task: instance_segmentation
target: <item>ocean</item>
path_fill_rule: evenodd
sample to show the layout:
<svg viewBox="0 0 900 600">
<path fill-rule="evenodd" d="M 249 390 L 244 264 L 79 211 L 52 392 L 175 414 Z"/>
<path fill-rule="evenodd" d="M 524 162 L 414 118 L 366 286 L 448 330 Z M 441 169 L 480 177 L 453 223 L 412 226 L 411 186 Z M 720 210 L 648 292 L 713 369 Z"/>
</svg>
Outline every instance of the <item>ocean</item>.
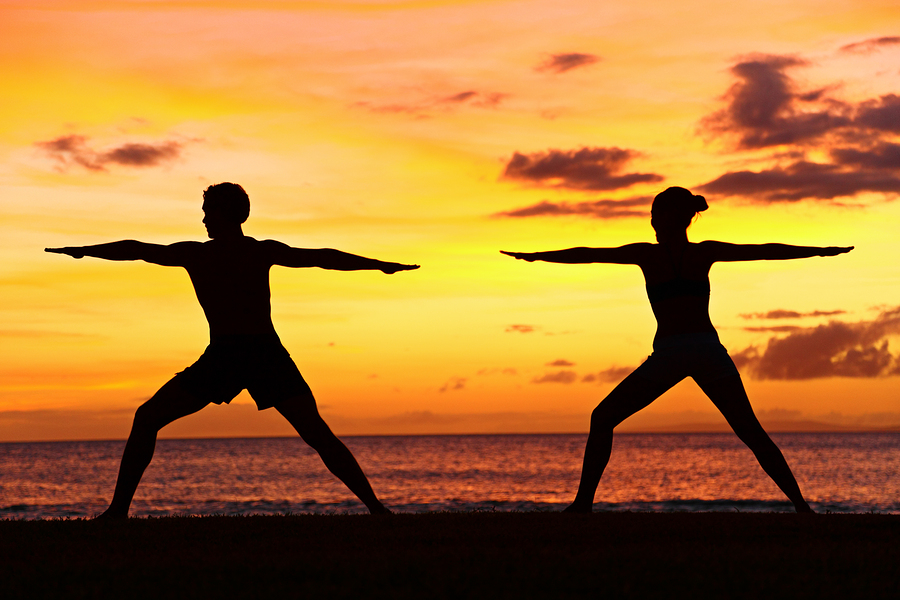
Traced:
<svg viewBox="0 0 900 600">
<path fill-rule="evenodd" d="M 586 434 L 532 435 L 349 436 L 342 438 L 358 459 L 383 503 L 398 512 L 459 511 L 560 511 L 575 497 Z M 316 454 L 298 438 L 159 440 L 154 458 L 135 496 L 131 516 L 364 513 L 366 508 L 327 471 Z M 760 468 L 752 454 L 733 434 L 616 434 L 611 460 L 595 496 L 595 511 L 792 511 L 792 507 Z M 114 486 L 124 441 L 83 441 L 75 442 L 0 443 L 0 519 L 87 518 L 105 510 Z M 771 435 L 785 455 L 808 501 L 817 512 L 900 514 L 900 433 L 777 433 Z"/>
</svg>

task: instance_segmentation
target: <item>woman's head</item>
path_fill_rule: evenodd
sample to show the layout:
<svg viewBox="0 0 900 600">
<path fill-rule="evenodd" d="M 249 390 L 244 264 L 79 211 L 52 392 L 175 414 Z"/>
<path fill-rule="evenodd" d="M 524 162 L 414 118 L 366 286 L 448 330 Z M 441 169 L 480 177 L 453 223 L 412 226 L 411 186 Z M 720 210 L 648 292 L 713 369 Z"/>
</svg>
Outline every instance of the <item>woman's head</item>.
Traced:
<svg viewBox="0 0 900 600">
<path fill-rule="evenodd" d="M 655 197 L 651 209 L 651 224 L 657 232 L 678 232 L 686 230 L 690 225 L 696 215 L 708 209 L 708 204 L 703 196 L 694 194 L 682 187 L 669 187 Z"/>
</svg>

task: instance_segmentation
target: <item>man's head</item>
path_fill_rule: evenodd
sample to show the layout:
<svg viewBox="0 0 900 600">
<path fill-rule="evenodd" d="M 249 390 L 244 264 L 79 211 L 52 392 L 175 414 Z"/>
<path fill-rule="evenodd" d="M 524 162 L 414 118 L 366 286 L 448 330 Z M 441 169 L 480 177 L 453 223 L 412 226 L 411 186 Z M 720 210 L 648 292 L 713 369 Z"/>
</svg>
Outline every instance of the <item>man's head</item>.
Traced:
<svg viewBox="0 0 900 600">
<path fill-rule="evenodd" d="M 250 204 L 248 195 L 240 185 L 233 183 L 225 182 L 209 186 L 203 193 L 203 210 L 207 212 L 216 211 L 225 219 L 239 225 L 246 221 L 249 216 Z"/>
<path fill-rule="evenodd" d="M 221 233 L 231 231 L 240 232 L 242 223 L 246 221 L 249 215 L 250 208 L 249 197 L 243 188 L 239 184 L 225 182 L 209 186 L 203 193 L 203 209 L 205 213 L 204 223 L 211 238 L 219 237 Z"/>
</svg>

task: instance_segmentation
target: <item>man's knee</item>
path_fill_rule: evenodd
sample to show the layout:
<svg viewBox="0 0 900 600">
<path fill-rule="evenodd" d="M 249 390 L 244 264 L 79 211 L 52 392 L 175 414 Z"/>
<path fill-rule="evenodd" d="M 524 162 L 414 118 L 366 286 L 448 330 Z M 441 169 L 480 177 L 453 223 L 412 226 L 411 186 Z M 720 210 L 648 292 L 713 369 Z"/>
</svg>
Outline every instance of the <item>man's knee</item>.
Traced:
<svg viewBox="0 0 900 600">
<path fill-rule="evenodd" d="M 133 422 L 133 429 L 143 431 L 158 431 L 165 425 L 160 420 L 158 412 L 149 400 L 137 408 Z"/>
</svg>

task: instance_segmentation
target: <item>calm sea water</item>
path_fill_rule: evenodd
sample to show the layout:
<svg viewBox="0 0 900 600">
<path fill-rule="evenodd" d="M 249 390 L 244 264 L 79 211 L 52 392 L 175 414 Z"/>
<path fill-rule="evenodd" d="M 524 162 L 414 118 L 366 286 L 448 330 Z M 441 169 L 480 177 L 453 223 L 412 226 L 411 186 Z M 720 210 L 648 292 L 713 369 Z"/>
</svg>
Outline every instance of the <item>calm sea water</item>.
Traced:
<svg viewBox="0 0 900 600">
<path fill-rule="evenodd" d="M 559 511 L 573 498 L 579 477 L 585 435 L 473 435 L 455 436 L 344 437 L 382 500 L 396 511 L 415 512 L 448 510 Z M 132 515 L 212 514 L 357 513 L 366 510 L 324 467 L 316 454 L 297 438 L 248 439 L 161 440 L 133 504 Z M 791 511 L 791 506 L 733 434 L 618 434 L 615 439 L 612 459 L 597 491 L 595 510 L 677 511 Z M 123 441 L 0 443 L 0 518 L 29 519 L 91 516 L 105 509 L 113 489 Z M 900 513 L 900 433 L 818 434 L 772 434 L 791 465 L 808 500 L 816 511 Z"/>
</svg>

